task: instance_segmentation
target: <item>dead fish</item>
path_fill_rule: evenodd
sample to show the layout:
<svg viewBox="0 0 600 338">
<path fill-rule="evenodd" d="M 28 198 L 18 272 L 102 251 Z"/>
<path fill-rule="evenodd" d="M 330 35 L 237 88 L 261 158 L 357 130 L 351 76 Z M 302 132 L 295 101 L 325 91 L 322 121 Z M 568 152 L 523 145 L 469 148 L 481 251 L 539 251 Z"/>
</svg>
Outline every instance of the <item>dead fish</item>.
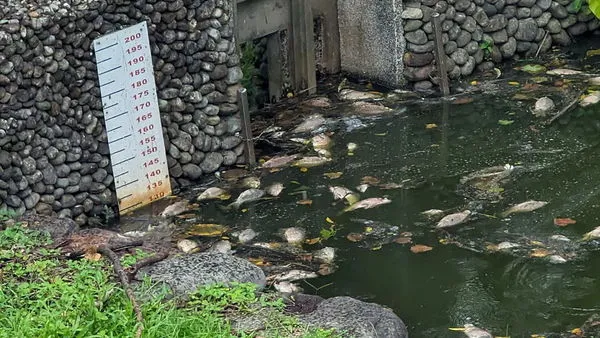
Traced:
<svg viewBox="0 0 600 338">
<path fill-rule="evenodd" d="M 485 330 L 477 327 L 471 324 L 465 324 L 464 327 L 464 334 L 469 338 L 494 338 L 494 336 Z"/>
<path fill-rule="evenodd" d="M 356 190 L 362 193 L 363 193 L 371 186 L 368 184 L 361 184 L 356 187 Z"/>
<path fill-rule="evenodd" d="M 350 190 L 344 187 L 340 186 L 330 186 L 329 189 L 332 194 L 333 194 L 334 198 L 334 200 L 338 200 L 343 199 L 348 195 L 354 193 Z"/>
<path fill-rule="evenodd" d="M 293 133 L 301 133 L 313 131 L 322 125 L 325 124 L 326 120 L 325 119 L 322 115 L 318 114 L 313 114 L 315 115 L 311 115 L 307 118 L 299 125 L 293 130 Z"/>
<path fill-rule="evenodd" d="M 281 183 L 274 183 L 265 189 L 266 193 L 270 195 L 275 197 L 279 196 L 283 189 L 284 189 L 284 185 Z"/>
<path fill-rule="evenodd" d="M 387 198 L 367 198 L 369 199 L 362 200 L 355 203 L 344 209 L 345 212 L 350 211 L 352 211 L 358 209 L 368 209 L 376 207 L 382 205 L 386 204 L 391 203 L 391 200 Z"/>
<path fill-rule="evenodd" d="M 276 168 L 283 167 L 287 165 L 293 161 L 299 156 L 295 154 L 293 155 L 281 156 L 277 156 L 270 159 L 262 164 L 262 168 Z"/>
<path fill-rule="evenodd" d="M 320 149 L 326 149 L 330 147 L 332 141 L 330 137 L 325 134 L 318 134 L 320 135 L 316 135 L 311 138 L 311 142 L 315 150 Z"/>
<path fill-rule="evenodd" d="M 258 177 L 250 176 L 252 177 L 247 177 L 243 179 L 242 180 L 240 186 L 244 188 L 251 188 L 256 189 L 260 187 L 261 183 L 260 179 Z"/>
<path fill-rule="evenodd" d="M 320 157 L 331 158 L 332 154 L 331 153 L 328 149 L 315 149 L 316 152 Z"/>
<path fill-rule="evenodd" d="M 310 99 L 301 103 L 304 105 L 316 108 L 327 108 L 331 107 L 331 103 L 332 104 L 330 99 L 326 97 L 315 97 L 317 98 Z"/>
<path fill-rule="evenodd" d="M 546 74 L 551 75 L 573 75 L 582 74 L 582 72 L 580 71 L 570 69 L 562 68 L 558 68 L 560 69 L 555 69 L 547 71 Z"/>
<path fill-rule="evenodd" d="M 444 217 L 437 223 L 436 228 L 440 229 L 450 227 L 466 222 L 471 214 L 471 210 L 467 210 L 460 212 L 451 214 Z"/>
<path fill-rule="evenodd" d="M 257 189 L 252 188 L 244 191 L 239 195 L 235 202 L 231 203 L 228 207 L 229 208 L 233 207 L 235 208 L 239 208 L 242 204 L 250 202 L 255 201 L 261 198 L 266 194 L 263 190 Z"/>
<path fill-rule="evenodd" d="M 497 247 L 498 250 L 509 250 L 518 247 L 520 247 L 520 245 L 516 243 L 508 242 L 505 241 L 498 244 Z"/>
<path fill-rule="evenodd" d="M 355 90 L 349 89 L 344 89 L 340 92 L 339 96 L 341 100 L 348 100 L 352 101 L 356 100 L 360 100 L 377 99 L 382 98 L 383 95 L 379 93 L 369 92 L 363 92 Z"/>
<path fill-rule="evenodd" d="M 197 198 L 198 201 L 208 200 L 215 199 L 227 199 L 231 196 L 227 193 L 227 191 L 221 188 L 215 187 L 210 187 L 200 194 Z"/>
<path fill-rule="evenodd" d="M 585 234 L 584 233 L 583 240 L 590 240 L 600 238 L 600 226 L 597 227 L 591 231 Z"/>
<path fill-rule="evenodd" d="M 600 102 L 600 92 L 593 92 L 589 94 L 580 99 L 579 105 L 583 107 L 585 107 Z"/>
<path fill-rule="evenodd" d="M 179 201 L 166 207 L 160 215 L 161 216 L 166 218 L 176 216 L 188 210 L 188 205 L 189 205 L 188 201 Z"/>
<path fill-rule="evenodd" d="M 272 285 L 277 291 L 281 293 L 292 294 L 299 293 L 303 291 L 303 289 L 297 285 L 293 283 L 286 281 L 282 281 L 280 282 L 276 282 Z"/>
<path fill-rule="evenodd" d="M 330 158 L 314 156 L 307 156 L 309 157 L 304 157 L 294 162 L 294 166 L 307 168 L 321 165 L 331 161 L 333 160 Z"/>
<path fill-rule="evenodd" d="M 548 202 L 543 201 L 539 201 L 531 200 L 521 203 L 520 203 L 511 207 L 502 213 L 501 212 L 501 217 L 506 217 L 511 214 L 514 213 L 530 212 L 540 208 L 548 204 Z"/>
<path fill-rule="evenodd" d="M 319 276 L 314 272 L 294 269 L 289 271 L 273 275 L 268 277 L 267 280 L 272 280 L 276 282 L 287 281 L 291 282 L 299 280 L 315 278 Z"/>
<path fill-rule="evenodd" d="M 386 113 L 392 111 L 392 109 L 380 104 L 365 102 L 355 102 L 351 104 L 355 113 L 362 115 L 378 115 Z"/>
<path fill-rule="evenodd" d="M 547 257 L 548 261 L 553 264 L 563 264 L 567 262 L 567 259 L 559 255 L 552 255 Z"/>
<path fill-rule="evenodd" d="M 421 212 L 421 214 L 428 218 L 433 219 L 441 217 L 444 213 L 444 211 L 439 209 L 431 209 Z"/>
</svg>

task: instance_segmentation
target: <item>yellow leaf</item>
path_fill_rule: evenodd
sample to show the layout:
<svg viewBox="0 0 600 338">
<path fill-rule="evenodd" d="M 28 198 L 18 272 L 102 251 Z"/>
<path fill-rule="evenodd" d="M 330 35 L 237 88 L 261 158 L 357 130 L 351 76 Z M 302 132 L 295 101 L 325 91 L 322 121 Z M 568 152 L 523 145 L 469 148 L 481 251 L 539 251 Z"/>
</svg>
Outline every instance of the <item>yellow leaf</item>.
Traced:
<svg viewBox="0 0 600 338">
<path fill-rule="evenodd" d="M 336 179 L 342 176 L 344 174 L 341 172 L 328 172 L 323 174 L 324 176 L 330 179 Z"/>
<path fill-rule="evenodd" d="M 580 328 L 575 328 L 570 331 L 571 333 L 577 336 L 583 336 L 583 332 L 584 333 L 582 329 Z"/>
<path fill-rule="evenodd" d="M 475 80 L 473 81 L 471 81 L 470 84 L 474 86 L 479 84 L 479 82 Z"/>
<path fill-rule="evenodd" d="M 382 247 L 382 245 L 378 245 L 378 246 L 373 247 L 369 250 L 375 251 L 380 250 Z"/>
<path fill-rule="evenodd" d="M 511 81 L 507 83 L 510 85 L 515 86 L 519 86 L 520 84 L 520 83 L 515 81 Z"/>
<path fill-rule="evenodd" d="M 543 335 L 535 334 L 533 334 L 529 337 L 534 338 L 547 338 Z"/>
<path fill-rule="evenodd" d="M 360 197 L 357 195 L 359 194 L 351 193 L 353 194 L 349 194 L 344 197 L 347 202 L 351 205 L 352 205 L 360 200 Z"/>
<path fill-rule="evenodd" d="M 591 57 L 600 55 L 600 49 L 595 49 L 593 50 L 588 50 L 586 53 L 586 57 Z"/>
<path fill-rule="evenodd" d="M 426 129 L 433 129 L 438 127 L 437 124 L 433 123 L 428 123 L 430 124 L 426 124 Z"/>
<path fill-rule="evenodd" d="M 373 231 L 373 228 L 368 226 L 366 227 L 365 227 L 364 231 L 365 233 L 369 233 Z"/>
<path fill-rule="evenodd" d="M 297 204 L 300 205 L 312 205 L 313 201 L 309 199 L 305 199 L 307 200 L 301 200 L 297 201 Z"/>
<path fill-rule="evenodd" d="M 301 172 L 305 172 L 304 173 L 308 171 L 308 168 L 305 167 L 301 167 L 300 170 Z"/>
<path fill-rule="evenodd" d="M 463 327 L 449 327 L 451 328 L 447 328 L 451 331 L 465 331 L 465 328 Z"/>
<path fill-rule="evenodd" d="M 541 258 L 545 257 L 551 254 L 552 252 L 546 249 L 542 248 L 531 249 L 530 257 Z"/>
<path fill-rule="evenodd" d="M 436 148 L 440 146 L 439 144 L 432 144 L 431 147 Z"/>
<path fill-rule="evenodd" d="M 227 193 L 224 193 L 220 195 L 217 197 L 221 200 L 227 200 L 231 198 L 231 195 Z"/>
<path fill-rule="evenodd" d="M 90 261 L 96 262 L 100 260 L 102 256 L 100 253 L 94 252 L 87 252 L 84 254 L 84 258 Z"/>
<path fill-rule="evenodd" d="M 248 211 L 248 210 L 249 209 L 245 208 L 240 211 L 243 213 L 244 213 Z"/>
<path fill-rule="evenodd" d="M 265 163 L 267 161 L 263 158 L 259 159 L 259 164 L 261 164 L 261 165 Z"/>
<path fill-rule="evenodd" d="M 334 224 L 334 221 L 329 217 L 328 217 L 324 220 L 327 220 L 325 221 L 331 224 Z"/>
<path fill-rule="evenodd" d="M 271 173 L 273 173 L 281 171 L 281 168 L 272 168 L 268 171 Z"/>
<path fill-rule="evenodd" d="M 545 247 L 545 244 L 539 241 L 532 240 L 529 242 L 531 245 Z"/>
<path fill-rule="evenodd" d="M 271 265 L 270 263 L 266 261 L 262 258 L 254 258 L 250 257 L 252 258 L 248 258 L 248 262 L 249 261 L 253 264 L 257 265 L 258 266 L 267 266 Z"/>
<path fill-rule="evenodd" d="M 294 94 L 290 92 L 288 93 L 287 94 L 287 98 L 293 98 L 294 96 Z"/>
<path fill-rule="evenodd" d="M 443 238 L 442 238 L 437 241 L 441 244 L 445 245 L 451 243 L 451 241 L 447 239 Z"/>
<path fill-rule="evenodd" d="M 385 133 L 376 133 L 373 135 L 378 136 L 385 136 L 389 133 L 387 132 L 383 132 Z"/>
<path fill-rule="evenodd" d="M 220 236 L 228 231 L 228 227 L 224 225 L 218 224 L 209 223 L 205 224 L 197 224 L 190 227 L 187 231 L 187 236 L 202 236 L 211 237 Z"/>
<path fill-rule="evenodd" d="M 317 243 L 321 242 L 321 238 L 319 237 L 316 238 L 308 239 L 305 240 L 305 243 L 309 245 L 313 245 Z"/>
</svg>

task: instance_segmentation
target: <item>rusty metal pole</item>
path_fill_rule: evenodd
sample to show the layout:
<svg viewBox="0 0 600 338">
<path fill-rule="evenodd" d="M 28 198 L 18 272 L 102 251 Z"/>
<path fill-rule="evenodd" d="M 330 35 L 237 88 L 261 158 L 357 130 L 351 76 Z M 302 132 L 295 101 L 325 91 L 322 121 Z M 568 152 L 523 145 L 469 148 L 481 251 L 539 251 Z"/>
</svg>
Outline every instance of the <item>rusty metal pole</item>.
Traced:
<svg viewBox="0 0 600 338">
<path fill-rule="evenodd" d="M 241 120 L 242 124 L 242 134 L 244 145 L 244 151 L 246 158 L 246 163 L 253 167 L 256 163 L 254 147 L 251 127 L 249 109 L 248 101 L 247 92 L 246 88 L 240 88 L 237 92 L 237 96 L 238 104 L 240 111 Z"/>
<path fill-rule="evenodd" d="M 434 32 L 434 45 L 435 57 L 439 79 L 439 85 L 443 96 L 449 95 L 449 83 L 447 73 L 446 57 L 443 44 L 442 33 L 442 29 L 441 25 L 440 14 L 436 12 L 432 15 Z"/>
</svg>

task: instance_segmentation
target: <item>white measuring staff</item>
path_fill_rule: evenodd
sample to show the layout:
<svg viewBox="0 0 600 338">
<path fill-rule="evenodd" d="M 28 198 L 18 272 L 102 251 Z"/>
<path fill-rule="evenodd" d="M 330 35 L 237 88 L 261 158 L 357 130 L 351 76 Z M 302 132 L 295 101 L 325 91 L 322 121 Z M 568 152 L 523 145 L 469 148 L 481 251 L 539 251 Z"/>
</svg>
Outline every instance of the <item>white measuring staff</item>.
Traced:
<svg viewBox="0 0 600 338">
<path fill-rule="evenodd" d="M 120 214 L 123 214 L 167 196 L 171 194 L 171 190 L 154 77 L 152 59 L 146 22 L 138 24 L 98 38 L 94 40 L 94 45 L 103 109 Z"/>
</svg>

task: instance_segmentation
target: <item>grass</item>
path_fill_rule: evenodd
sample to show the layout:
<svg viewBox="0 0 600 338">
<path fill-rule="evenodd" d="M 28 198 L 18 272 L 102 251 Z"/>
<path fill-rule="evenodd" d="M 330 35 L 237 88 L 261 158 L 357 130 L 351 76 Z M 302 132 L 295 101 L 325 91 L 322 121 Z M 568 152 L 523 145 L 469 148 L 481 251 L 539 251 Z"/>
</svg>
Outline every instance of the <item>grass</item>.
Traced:
<svg viewBox="0 0 600 338">
<path fill-rule="evenodd" d="M 133 309 L 126 295 L 117 283 L 107 260 L 92 261 L 86 259 L 76 260 L 64 260 L 58 251 L 43 248 L 51 242 L 47 236 L 16 225 L 11 226 L 0 232 L 0 337 L 133 337 L 137 326 Z M 141 303 L 144 319 L 144 337 L 253 337 L 252 333 L 233 333 L 226 316 L 233 313 L 273 313 L 262 336 L 284 337 L 297 336 L 320 338 L 334 336 L 331 331 L 309 329 L 300 324 L 295 318 L 283 315 L 283 300 L 264 294 L 258 296 L 253 284 L 217 285 L 199 289 L 187 302 L 166 299 L 167 290 L 162 290 L 159 296 L 143 297 L 154 286 L 147 280 L 142 283 L 140 299 L 151 299 Z M 145 255 L 142 250 L 122 258 L 123 264 L 130 265 Z"/>
</svg>

